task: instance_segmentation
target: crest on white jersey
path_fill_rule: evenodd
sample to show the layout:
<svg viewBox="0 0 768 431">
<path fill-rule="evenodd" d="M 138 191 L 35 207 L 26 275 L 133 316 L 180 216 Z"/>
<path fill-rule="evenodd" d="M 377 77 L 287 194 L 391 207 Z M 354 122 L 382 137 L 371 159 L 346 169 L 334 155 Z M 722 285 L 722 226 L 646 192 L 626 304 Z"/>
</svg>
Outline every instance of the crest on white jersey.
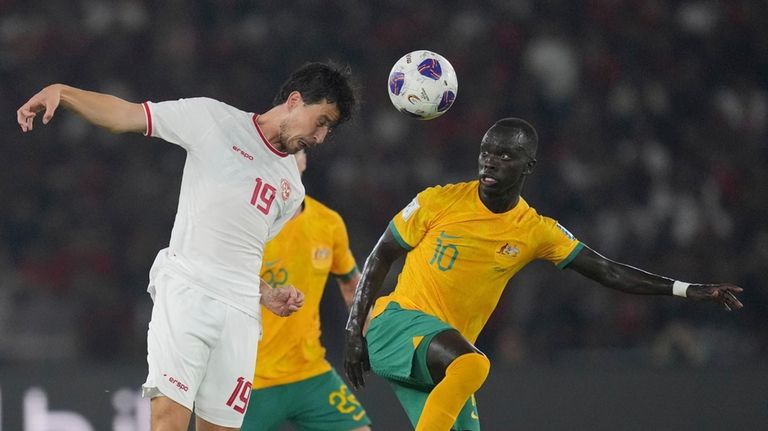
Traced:
<svg viewBox="0 0 768 431">
<path fill-rule="evenodd" d="M 292 191 L 290 183 L 285 179 L 281 179 L 280 187 L 281 189 L 281 197 L 285 202 L 290 196 Z"/>
<path fill-rule="evenodd" d="M 420 206 L 418 201 L 418 197 L 415 197 L 402 211 L 402 217 L 404 221 L 407 221 Z"/>
</svg>

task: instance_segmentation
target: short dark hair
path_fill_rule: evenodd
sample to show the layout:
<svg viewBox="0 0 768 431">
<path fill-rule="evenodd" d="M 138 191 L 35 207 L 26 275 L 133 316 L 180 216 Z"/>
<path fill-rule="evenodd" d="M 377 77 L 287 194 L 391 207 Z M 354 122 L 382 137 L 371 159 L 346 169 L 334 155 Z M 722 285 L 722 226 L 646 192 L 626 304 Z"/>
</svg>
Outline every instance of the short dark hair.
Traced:
<svg viewBox="0 0 768 431">
<path fill-rule="evenodd" d="M 510 117 L 498 120 L 494 125 L 495 126 L 503 127 L 507 129 L 516 129 L 520 131 L 530 140 L 534 143 L 538 145 L 538 134 L 535 127 L 525 120 L 520 118 Z"/>
<path fill-rule="evenodd" d="M 285 102 L 292 91 L 298 91 L 306 104 L 313 104 L 320 103 L 324 100 L 330 103 L 335 103 L 340 113 L 340 117 L 336 125 L 343 123 L 351 119 L 357 108 L 357 92 L 352 83 L 351 71 L 349 66 L 342 67 L 331 62 L 325 63 L 311 62 L 305 64 L 293 72 L 281 86 L 273 101 L 275 106 Z"/>
<path fill-rule="evenodd" d="M 505 133 L 508 139 L 513 139 L 523 146 L 531 157 L 535 157 L 537 150 L 539 137 L 537 132 L 533 125 L 520 118 L 511 117 L 498 120 L 487 132 Z"/>
</svg>

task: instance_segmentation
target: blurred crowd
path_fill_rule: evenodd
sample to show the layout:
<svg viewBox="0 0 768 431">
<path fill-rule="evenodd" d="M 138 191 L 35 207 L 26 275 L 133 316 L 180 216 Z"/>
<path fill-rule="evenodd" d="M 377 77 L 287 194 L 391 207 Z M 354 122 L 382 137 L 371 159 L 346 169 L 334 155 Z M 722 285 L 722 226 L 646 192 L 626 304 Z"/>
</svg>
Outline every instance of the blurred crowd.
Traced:
<svg viewBox="0 0 768 431">
<path fill-rule="evenodd" d="M 137 135 L 110 135 L 61 110 L 47 128 L 38 123 L 31 134 L 22 134 L 15 123 L 15 110 L 43 86 L 57 81 L 138 101 L 208 96 L 252 112 L 264 112 L 286 74 L 306 61 L 332 61 L 349 64 L 360 86 L 364 105 L 353 123 L 340 128 L 329 142 L 309 154 L 306 191 L 337 210 L 347 221 L 352 247 L 360 267 L 390 218 L 425 186 L 474 179 L 481 135 L 498 118 L 517 115 L 534 123 L 540 135 L 537 171 L 527 181 L 523 196 L 542 213 L 557 219 L 582 241 L 612 259 L 689 282 L 733 282 L 745 288 L 743 310 L 735 313 L 679 300 L 620 294 L 545 263 L 534 263 L 513 279 L 478 344 L 500 362 L 586 361 L 598 354 L 621 363 L 697 366 L 755 362 L 768 354 L 768 293 L 764 281 L 768 261 L 768 2 L 753 0 L 626 0 L 356 1 L 352 0 L 40 1 L 0 0 L 0 131 L 3 137 L 0 167 L 0 364 L 44 360 L 141 361 L 150 307 L 146 292 L 147 272 L 157 251 L 167 245 L 177 202 L 184 152 L 179 147 Z M 428 48 L 450 59 L 459 77 L 459 96 L 450 111 L 436 120 L 421 123 L 394 111 L 384 86 L 391 66 L 403 53 Z M 346 314 L 339 296 L 324 302 L 327 343 L 338 351 Z"/>
</svg>

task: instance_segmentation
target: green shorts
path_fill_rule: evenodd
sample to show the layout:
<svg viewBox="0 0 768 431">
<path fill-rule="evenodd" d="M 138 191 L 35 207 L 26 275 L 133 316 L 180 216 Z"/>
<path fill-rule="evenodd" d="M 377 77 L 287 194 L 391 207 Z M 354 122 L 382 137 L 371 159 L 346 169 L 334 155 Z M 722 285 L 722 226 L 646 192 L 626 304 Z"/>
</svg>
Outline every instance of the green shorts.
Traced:
<svg viewBox="0 0 768 431">
<path fill-rule="evenodd" d="M 278 430 L 283 423 L 290 422 L 299 430 L 312 431 L 338 431 L 351 430 L 370 424 L 365 411 L 353 394 L 335 371 L 331 370 L 318 376 L 294 383 L 265 388 L 252 391 L 241 431 L 267 431 Z"/>
<path fill-rule="evenodd" d="M 448 324 L 433 316 L 419 311 L 402 309 L 398 303 L 392 301 L 383 312 L 371 321 L 366 337 L 371 368 L 376 374 L 388 380 L 413 425 L 417 424 L 427 398 L 435 385 L 428 370 L 426 358 L 428 346 L 434 336 L 446 330 L 454 329 Z M 452 429 L 463 431 L 480 431 L 480 426 L 474 396 L 467 400 Z"/>
</svg>

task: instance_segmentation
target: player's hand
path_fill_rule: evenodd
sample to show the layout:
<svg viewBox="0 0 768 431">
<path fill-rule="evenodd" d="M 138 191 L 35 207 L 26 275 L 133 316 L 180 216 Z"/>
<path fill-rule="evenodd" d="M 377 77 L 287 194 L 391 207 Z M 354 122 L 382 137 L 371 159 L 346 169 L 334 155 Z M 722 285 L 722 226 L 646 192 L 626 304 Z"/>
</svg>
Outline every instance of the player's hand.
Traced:
<svg viewBox="0 0 768 431">
<path fill-rule="evenodd" d="M 17 110 L 17 121 L 23 132 L 27 132 L 33 130 L 33 122 L 38 113 L 43 112 L 42 124 L 47 124 L 51 119 L 60 103 L 61 97 L 61 90 L 59 85 L 52 85 L 46 87 L 31 98 Z"/>
<path fill-rule="evenodd" d="M 346 331 L 345 339 L 344 356 L 345 372 L 348 379 L 353 388 L 358 389 L 365 386 L 364 373 L 370 370 L 370 366 L 366 340 L 361 333 L 357 332 Z"/>
<path fill-rule="evenodd" d="M 262 289 L 261 302 L 268 310 L 277 315 L 283 317 L 287 317 L 300 309 L 304 303 L 304 294 L 292 285 L 288 285 L 280 287 Z"/>
<path fill-rule="evenodd" d="M 719 302 L 726 310 L 730 311 L 739 309 L 744 306 L 735 295 L 741 293 L 743 289 L 732 284 L 691 284 L 688 288 L 686 293 L 687 297 L 696 300 Z"/>
</svg>

